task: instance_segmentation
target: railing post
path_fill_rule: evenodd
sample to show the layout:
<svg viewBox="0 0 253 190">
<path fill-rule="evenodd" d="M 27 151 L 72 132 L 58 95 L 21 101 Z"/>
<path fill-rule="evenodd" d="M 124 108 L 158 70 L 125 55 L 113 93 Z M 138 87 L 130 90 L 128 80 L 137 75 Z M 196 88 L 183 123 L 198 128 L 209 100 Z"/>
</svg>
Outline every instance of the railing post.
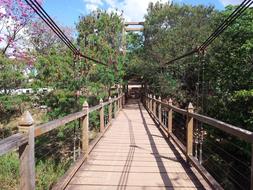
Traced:
<svg viewBox="0 0 253 190">
<path fill-rule="evenodd" d="M 163 123 L 162 122 L 162 105 L 161 98 L 159 95 L 158 101 L 159 99 L 158 110 L 158 116 L 159 122 Z"/>
<path fill-rule="evenodd" d="M 28 143 L 24 144 L 19 147 L 19 151 L 20 169 L 20 189 L 23 190 L 34 190 L 35 188 L 35 165 L 34 138 L 34 121 L 31 115 L 28 111 L 26 111 L 21 118 L 18 128 L 19 131 L 28 135 Z"/>
<path fill-rule="evenodd" d="M 121 98 L 123 98 L 123 102 L 122 103 L 124 108 L 125 104 L 125 93 L 123 93 L 123 97 Z"/>
<path fill-rule="evenodd" d="M 89 144 L 89 106 L 87 101 L 85 101 L 83 105 L 83 110 L 86 111 L 87 114 L 82 118 L 82 152 L 87 156 L 88 156 Z"/>
<path fill-rule="evenodd" d="M 150 93 L 148 96 L 148 108 L 151 113 L 152 111 L 152 97 Z"/>
<path fill-rule="evenodd" d="M 146 106 L 149 111 L 150 108 L 150 103 L 149 94 L 147 94 L 146 101 Z"/>
<path fill-rule="evenodd" d="M 152 112 L 152 96 L 153 95 L 149 94 L 149 101 L 148 99 L 149 107 L 149 111 Z"/>
<path fill-rule="evenodd" d="M 193 154 L 193 118 L 187 114 L 187 142 L 186 153 L 188 156 L 192 156 Z M 193 109 L 194 109 L 192 104 L 190 102 L 187 109 L 188 114 L 189 113 L 193 113 Z"/>
<path fill-rule="evenodd" d="M 122 92 L 121 101 L 121 110 L 123 109 L 124 103 L 123 105 L 123 100 L 124 94 Z"/>
<path fill-rule="evenodd" d="M 109 98 L 109 102 L 108 113 L 109 111 L 108 116 L 109 114 L 108 118 L 109 116 L 109 122 L 111 125 L 112 119 L 112 100 L 110 96 Z"/>
<path fill-rule="evenodd" d="M 153 99 L 153 114 L 156 118 L 156 96 L 154 94 Z"/>
<path fill-rule="evenodd" d="M 116 96 L 114 96 L 114 115 L 115 119 L 117 115 L 117 103 Z"/>
<path fill-rule="evenodd" d="M 173 119 L 173 111 L 171 107 L 169 107 L 168 116 L 167 120 L 168 118 L 168 135 L 169 137 L 171 133 L 172 135 L 172 131 Z M 170 98 L 168 103 L 169 103 L 170 106 L 172 106 L 172 102 L 173 103 L 171 98 Z"/>
<path fill-rule="evenodd" d="M 100 132 L 103 132 L 104 130 L 104 123 L 105 125 L 104 118 L 104 110 L 103 99 L 100 99 L 100 104 L 102 107 L 100 109 Z"/>
<path fill-rule="evenodd" d="M 118 113 L 121 109 L 121 105 L 120 101 L 121 103 L 120 93 L 118 96 L 118 101 L 117 99 L 118 103 L 117 101 L 118 109 Z"/>
<path fill-rule="evenodd" d="M 147 110 L 149 108 L 148 103 L 149 98 L 148 100 L 148 94 L 147 94 L 145 95 L 144 96 L 144 105 L 146 108 Z"/>
<path fill-rule="evenodd" d="M 252 148 L 251 153 L 251 185 L 250 189 L 253 190 L 253 144 L 251 144 L 251 150 Z"/>
<path fill-rule="evenodd" d="M 123 94 L 120 94 L 119 99 L 119 112 L 122 108 L 122 96 L 121 95 Z"/>
<path fill-rule="evenodd" d="M 154 98 L 153 95 L 150 95 L 151 101 L 151 111 L 150 109 L 151 113 L 153 113 L 154 104 L 153 99 Z"/>
</svg>

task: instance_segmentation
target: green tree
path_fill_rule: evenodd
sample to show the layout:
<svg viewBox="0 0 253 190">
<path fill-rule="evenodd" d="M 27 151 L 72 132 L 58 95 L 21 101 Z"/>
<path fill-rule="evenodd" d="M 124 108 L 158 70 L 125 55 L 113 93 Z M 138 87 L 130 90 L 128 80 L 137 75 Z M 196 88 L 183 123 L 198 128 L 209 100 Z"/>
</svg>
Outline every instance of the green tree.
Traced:
<svg viewBox="0 0 253 190">
<path fill-rule="evenodd" d="M 112 12 L 110 13 L 99 10 L 97 10 L 86 16 L 80 17 L 78 24 L 77 23 L 78 37 L 77 42 L 80 48 L 80 50 L 89 56 L 100 60 L 107 64 L 107 66 L 97 65 L 90 61 L 84 60 L 87 65 L 88 65 L 85 72 L 87 76 L 87 81 L 86 85 L 91 86 L 94 82 L 104 85 L 98 87 L 101 88 L 96 91 L 106 91 L 110 96 L 110 88 L 116 83 L 120 84 L 124 75 L 123 62 L 123 56 L 121 51 L 122 47 L 122 30 L 123 26 L 122 17 L 116 13 Z"/>
</svg>

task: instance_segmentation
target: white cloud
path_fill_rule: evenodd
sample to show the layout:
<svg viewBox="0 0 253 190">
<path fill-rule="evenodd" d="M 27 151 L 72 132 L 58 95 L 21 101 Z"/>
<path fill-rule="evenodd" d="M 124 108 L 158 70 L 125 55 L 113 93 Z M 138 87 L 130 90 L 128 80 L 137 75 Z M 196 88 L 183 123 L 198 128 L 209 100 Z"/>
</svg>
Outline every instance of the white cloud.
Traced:
<svg viewBox="0 0 253 190">
<path fill-rule="evenodd" d="M 97 9 L 98 8 L 103 5 L 103 4 L 102 0 L 83 0 L 85 4 L 85 8 L 89 11 L 93 11 Z"/>
<path fill-rule="evenodd" d="M 142 21 L 145 14 L 146 14 L 149 3 L 152 2 L 154 3 L 158 1 L 156 0 L 125 0 L 119 4 L 119 9 L 123 10 L 125 18 L 130 21 Z M 169 1 L 167 0 L 160 0 L 161 3 L 165 3 Z"/>
<path fill-rule="evenodd" d="M 103 4 L 102 0 L 84 0 L 85 3 L 92 4 L 102 5 Z"/>
<path fill-rule="evenodd" d="M 99 6 L 95 4 L 88 4 L 87 3 L 86 8 L 88 11 L 92 11 L 96 10 Z"/>
<path fill-rule="evenodd" d="M 229 4 L 233 5 L 237 5 L 241 4 L 243 0 L 220 0 L 220 1 L 224 6 L 231 5 Z"/>
<path fill-rule="evenodd" d="M 115 8 L 116 4 L 117 4 L 117 0 L 105 0 L 106 4 L 108 4 L 110 8 Z"/>
<path fill-rule="evenodd" d="M 107 7 L 107 11 L 112 11 L 117 9 L 118 12 L 124 11 L 124 19 L 125 17 L 127 21 L 141 21 L 144 19 L 144 15 L 146 14 L 149 3 L 151 2 L 155 3 L 155 2 L 159 1 L 163 3 L 169 2 L 171 0 L 122 0 L 84 0 L 85 6 L 87 11 L 92 11 L 97 9 L 98 8 L 102 8 Z"/>
</svg>

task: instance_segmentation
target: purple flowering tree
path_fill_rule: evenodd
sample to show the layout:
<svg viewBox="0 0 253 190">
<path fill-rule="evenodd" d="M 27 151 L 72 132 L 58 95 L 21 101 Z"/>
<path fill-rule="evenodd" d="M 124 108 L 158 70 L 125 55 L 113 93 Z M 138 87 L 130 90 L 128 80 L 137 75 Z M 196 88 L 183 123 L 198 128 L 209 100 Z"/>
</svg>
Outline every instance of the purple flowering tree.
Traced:
<svg viewBox="0 0 253 190">
<path fill-rule="evenodd" d="M 0 0 L 0 45 L 1 53 L 6 56 L 8 52 L 11 48 L 11 54 L 15 56 L 20 54 L 23 55 L 23 54 L 19 52 L 23 52 L 22 47 L 24 47 L 22 44 L 25 40 L 24 30 L 27 25 L 32 22 L 34 17 L 35 17 L 35 14 L 31 7 L 28 5 L 22 0 Z M 36 0 L 41 4 L 42 4 L 42 0 Z"/>
</svg>

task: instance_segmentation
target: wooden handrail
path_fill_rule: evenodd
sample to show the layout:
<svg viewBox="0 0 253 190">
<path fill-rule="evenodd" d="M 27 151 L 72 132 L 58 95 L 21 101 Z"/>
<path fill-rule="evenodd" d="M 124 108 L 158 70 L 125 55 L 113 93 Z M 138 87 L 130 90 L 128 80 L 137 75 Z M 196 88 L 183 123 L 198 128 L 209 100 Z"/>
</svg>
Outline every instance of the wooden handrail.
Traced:
<svg viewBox="0 0 253 190">
<path fill-rule="evenodd" d="M 20 146 L 28 142 L 28 137 L 27 135 L 20 133 L 16 133 L 18 134 L 15 134 L 0 141 L 0 156 L 5 154 L 13 150 L 18 148 Z"/>
<path fill-rule="evenodd" d="M 153 99 L 151 100 L 161 104 L 166 107 L 173 110 L 175 112 L 183 115 L 187 115 L 188 114 L 195 119 L 201 122 L 212 126 L 223 131 L 248 142 L 253 143 L 253 132 L 235 126 L 218 120 L 213 118 L 196 113 L 188 113 L 187 110 L 176 107 L 177 106 L 169 105 L 169 104 L 147 96 L 144 97 L 151 99 Z"/>
<path fill-rule="evenodd" d="M 88 113 L 84 111 L 80 111 L 80 112 L 73 113 L 66 116 L 49 122 L 35 127 L 35 137 L 37 137 L 50 131 L 66 124 L 73 121 L 83 117 Z M 89 113 L 91 113 L 100 109 L 101 109 L 102 105 L 99 104 L 99 105 L 94 106 L 89 108 Z M 112 99 L 112 102 L 119 100 L 122 96 L 122 95 L 116 98 Z M 104 103 L 103 102 L 103 107 L 111 103 L 108 101 Z"/>
<path fill-rule="evenodd" d="M 163 102 L 161 100 L 153 98 L 155 96 L 149 95 L 144 95 L 143 103 L 149 113 L 152 117 L 157 123 L 168 135 L 175 143 L 181 150 L 185 154 L 187 161 L 191 163 L 201 174 L 214 189 L 224 189 L 220 185 L 207 171 L 196 158 L 192 156 L 193 147 L 193 119 L 218 129 L 226 133 L 234 136 L 238 138 L 247 142 L 251 143 L 253 151 L 253 132 L 246 130 L 224 122 L 220 121 L 216 119 L 193 112 L 193 105 L 189 104 L 188 110 L 182 109 L 172 105 L 171 98 L 169 103 Z M 182 115 L 187 116 L 186 129 L 187 129 L 186 134 L 186 148 L 173 133 L 172 128 L 173 117 L 172 116 L 173 112 L 178 113 Z M 162 107 L 166 108 L 168 112 L 168 119 L 167 117 L 168 125 L 168 129 L 160 118 L 156 116 L 156 110 L 153 109 L 156 108 L 156 105 L 162 105 L 157 109 L 162 109 Z M 253 152 L 252 150 L 251 173 L 251 190 L 253 190 Z"/>
<path fill-rule="evenodd" d="M 122 108 L 125 102 L 124 98 L 124 94 L 119 96 L 112 99 L 109 97 L 109 101 L 105 102 L 93 107 L 89 108 L 87 103 L 84 105 L 83 110 L 75 113 L 70 114 L 62 118 L 51 121 L 47 123 L 36 126 L 34 126 L 34 122 L 30 113 L 26 111 L 23 115 L 19 124 L 19 133 L 15 134 L 0 141 L 0 156 L 5 154 L 15 149 L 19 149 L 20 161 L 20 184 L 20 190 L 31 190 L 35 189 L 35 169 L 34 146 L 34 139 L 39 136 L 55 129 L 66 124 L 81 118 L 82 122 L 83 144 L 82 150 L 84 154 L 81 155 L 88 156 L 89 148 L 89 137 L 88 133 L 89 123 L 89 113 L 100 110 L 100 114 L 104 114 L 103 107 L 109 105 L 109 112 L 111 112 L 113 103 L 117 104 L 116 112 L 119 112 Z M 107 127 L 111 124 L 112 114 L 113 113 L 109 113 L 109 121 L 107 125 L 101 127 Z M 102 135 L 105 133 L 101 130 Z M 101 111 L 102 107 L 102 113 Z"/>
<path fill-rule="evenodd" d="M 253 143 L 253 132 L 235 126 L 218 120 L 210 117 L 195 113 L 189 113 L 190 116 L 197 120 L 201 122 L 212 126 L 223 131 L 224 132 L 228 133 L 234 136 L 246 141 L 250 143 Z"/>
<path fill-rule="evenodd" d="M 66 124 L 73 121 L 78 119 L 86 115 L 87 113 L 88 112 L 81 111 L 76 113 L 70 114 L 62 118 L 54 120 L 44 124 L 38 125 L 40 126 L 35 127 L 35 137 L 37 137 L 50 131 Z"/>
</svg>

